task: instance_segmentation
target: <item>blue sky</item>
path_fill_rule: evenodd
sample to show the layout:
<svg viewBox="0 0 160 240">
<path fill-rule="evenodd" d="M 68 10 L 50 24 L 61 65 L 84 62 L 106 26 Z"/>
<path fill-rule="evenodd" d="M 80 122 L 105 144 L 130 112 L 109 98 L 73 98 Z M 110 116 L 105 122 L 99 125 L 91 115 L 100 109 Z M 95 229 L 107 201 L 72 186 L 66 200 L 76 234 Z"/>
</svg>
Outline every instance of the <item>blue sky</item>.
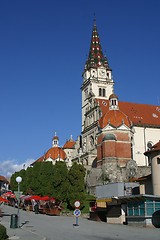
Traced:
<svg viewBox="0 0 160 240">
<path fill-rule="evenodd" d="M 97 26 L 103 50 L 107 55 L 115 83 L 115 92 L 119 97 L 119 101 L 124 101 L 160 105 L 159 80 L 160 52 L 160 0 L 111 0 L 103 0 L 99 1 L 91 0 L 68 1 L 62 0 L 58 1 L 46 0 L 1 0 L 0 5 L 0 115 L 0 175 L 7 175 L 24 163 L 31 162 L 39 157 L 51 147 L 51 140 L 56 130 L 61 147 L 72 133 L 75 140 L 81 131 L 81 94 L 82 74 L 89 49 L 93 24 L 94 12 L 96 16 Z"/>
</svg>

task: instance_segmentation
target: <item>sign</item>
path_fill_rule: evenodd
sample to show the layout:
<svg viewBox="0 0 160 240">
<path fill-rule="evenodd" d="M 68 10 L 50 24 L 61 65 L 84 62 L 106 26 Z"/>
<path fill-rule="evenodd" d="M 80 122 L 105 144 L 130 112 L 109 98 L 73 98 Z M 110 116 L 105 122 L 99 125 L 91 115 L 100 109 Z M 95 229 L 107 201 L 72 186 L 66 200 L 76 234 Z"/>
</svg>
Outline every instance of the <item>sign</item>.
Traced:
<svg viewBox="0 0 160 240">
<path fill-rule="evenodd" d="M 132 195 L 132 187 L 127 187 L 126 190 L 126 195 Z"/>
<path fill-rule="evenodd" d="M 81 207 L 80 206 L 80 201 L 75 201 L 74 206 L 77 208 Z"/>
<path fill-rule="evenodd" d="M 22 191 L 18 192 L 19 191 L 14 191 L 14 193 L 17 199 L 24 193 Z"/>
<path fill-rule="evenodd" d="M 81 211 L 79 209 L 75 209 L 74 212 L 74 216 L 79 217 L 81 215 Z"/>
</svg>

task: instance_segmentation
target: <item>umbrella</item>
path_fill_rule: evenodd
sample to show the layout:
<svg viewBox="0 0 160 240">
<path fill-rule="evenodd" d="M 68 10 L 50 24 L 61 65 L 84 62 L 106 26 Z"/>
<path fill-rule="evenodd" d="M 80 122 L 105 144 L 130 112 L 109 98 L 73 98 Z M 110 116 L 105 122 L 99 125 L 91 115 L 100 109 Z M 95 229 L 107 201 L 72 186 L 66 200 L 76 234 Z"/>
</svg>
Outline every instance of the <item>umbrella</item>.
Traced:
<svg viewBox="0 0 160 240">
<path fill-rule="evenodd" d="M 26 199 L 32 196 L 29 195 L 21 195 L 20 198 L 22 200 L 28 200 Z"/>
<path fill-rule="evenodd" d="M 0 196 L 0 202 L 10 202 L 8 200 Z"/>
<path fill-rule="evenodd" d="M 41 200 L 41 197 L 37 195 L 33 195 L 35 196 L 31 196 L 25 199 L 26 200 Z"/>
<path fill-rule="evenodd" d="M 14 194 L 10 191 L 7 192 L 2 195 L 5 197 L 10 197 L 12 195 L 10 194 Z"/>
<path fill-rule="evenodd" d="M 40 200 L 45 201 L 49 201 L 50 199 L 50 197 L 48 196 L 43 196 L 43 198 L 42 196 Z"/>
<path fill-rule="evenodd" d="M 52 197 L 51 196 L 50 201 L 55 201 L 56 199 Z"/>
<path fill-rule="evenodd" d="M 10 196 L 10 198 L 16 198 L 16 195 L 12 193 Z"/>
</svg>

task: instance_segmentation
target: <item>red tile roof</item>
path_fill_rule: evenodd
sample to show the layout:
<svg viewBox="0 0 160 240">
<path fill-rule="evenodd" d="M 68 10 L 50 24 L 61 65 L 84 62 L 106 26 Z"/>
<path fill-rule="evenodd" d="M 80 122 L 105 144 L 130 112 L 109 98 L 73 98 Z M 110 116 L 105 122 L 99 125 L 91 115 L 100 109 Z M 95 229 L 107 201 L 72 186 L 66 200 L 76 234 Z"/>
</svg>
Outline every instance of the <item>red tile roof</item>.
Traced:
<svg viewBox="0 0 160 240">
<path fill-rule="evenodd" d="M 3 176 L 0 176 L 0 181 L 7 183 L 9 183 L 7 179 Z"/>
<path fill-rule="evenodd" d="M 119 108 L 123 113 L 129 117 L 133 124 L 134 125 L 145 126 L 160 127 L 160 106 L 157 106 L 145 104 L 141 104 L 125 102 L 120 102 L 119 100 Z M 96 99 L 97 103 L 98 101 L 101 108 L 103 117 L 108 111 L 109 109 L 109 101 L 107 100 L 100 99 Z"/>
<path fill-rule="evenodd" d="M 47 151 L 45 155 L 45 159 L 48 159 L 49 157 L 53 159 L 54 160 L 58 159 L 59 158 L 63 159 L 64 161 L 66 158 L 66 154 L 62 148 L 58 147 L 53 147 L 51 148 Z"/>
<path fill-rule="evenodd" d="M 67 141 L 66 142 L 63 147 L 63 149 L 74 149 L 75 147 L 76 142 L 71 139 Z"/>
<path fill-rule="evenodd" d="M 42 156 L 34 162 L 31 164 L 33 165 L 38 162 L 42 162 L 47 160 L 48 158 L 52 158 L 50 159 L 55 160 L 59 158 L 65 160 L 67 158 L 66 154 L 62 148 L 58 147 L 53 147 L 51 148 Z"/>
<path fill-rule="evenodd" d="M 160 139 L 159 142 L 152 146 L 152 149 L 155 150 L 160 150 Z"/>
<path fill-rule="evenodd" d="M 124 124 L 129 127 L 133 126 L 132 125 L 132 123 L 128 117 L 124 113 L 119 110 L 111 110 L 107 112 L 99 121 L 100 127 L 103 128 L 108 124 L 113 125 L 111 126 L 117 127 L 122 126 L 120 125 Z"/>
<path fill-rule="evenodd" d="M 44 156 L 41 156 L 39 159 L 34 162 L 34 163 L 37 162 L 43 162 L 44 158 Z"/>
</svg>

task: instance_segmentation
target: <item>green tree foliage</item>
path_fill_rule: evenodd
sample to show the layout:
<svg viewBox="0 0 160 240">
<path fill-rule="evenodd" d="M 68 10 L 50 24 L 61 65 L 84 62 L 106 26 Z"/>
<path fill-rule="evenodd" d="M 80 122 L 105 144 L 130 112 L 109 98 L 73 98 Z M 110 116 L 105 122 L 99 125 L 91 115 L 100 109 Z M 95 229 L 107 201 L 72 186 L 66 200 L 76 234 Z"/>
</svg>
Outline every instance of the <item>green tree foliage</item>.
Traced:
<svg viewBox="0 0 160 240">
<path fill-rule="evenodd" d="M 51 162 L 47 162 L 43 163 L 44 162 L 38 162 L 40 163 L 36 163 L 29 171 L 29 175 L 27 169 L 27 180 L 26 178 L 27 184 L 27 191 L 32 190 L 33 193 L 37 195 L 47 195 L 52 196 L 53 192 L 53 179 L 54 167 L 52 163 Z"/>
<path fill-rule="evenodd" d="M 53 192 L 53 179 L 54 167 L 52 163 L 50 162 L 45 162 L 47 163 L 39 162 L 41 163 L 37 163 L 32 167 L 27 168 L 27 170 L 22 170 L 13 174 L 11 178 L 10 184 L 12 191 L 17 191 L 18 185 L 16 181 L 16 177 L 19 176 L 23 177 L 22 178 L 22 181 L 20 185 L 20 191 L 23 191 L 24 194 L 30 194 L 43 195 L 47 195 L 52 196 Z"/>
<path fill-rule="evenodd" d="M 5 226 L 4 226 L 0 224 L 0 240 L 4 240 L 8 239 L 7 232 Z"/>
<path fill-rule="evenodd" d="M 54 196 L 55 196 L 61 201 L 66 201 L 66 200 L 68 196 L 68 190 L 69 186 L 68 177 L 68 170 L 66 164 L 63 162 L 57 162 L 54 167 L 53 182 L 53 186 Z"/>
<path fill-rule="evenodd" d="M 74 202 L 77 200 L 79 200 L 81 204 L 81 208 L 85 207 L 84 206 L 84 203 L 86 194 L 84 181 L 85 173 L 85 168 L 83 166 L 76 163 L 74 163 L 70 169 L 68 175 L 69 184 L 70 184 L 68 192 L 68 204 L 70 208 L 73 208 L 74 206 Z"/>
<path fill-rule="evenodd" d="M 16 179 L 18 176 L 22 177 L 23 180 L 20 184 L 20 191 L 23 191 L 24 192 L 26 187 L 25 180 L 26 176 L 26 172 L 23 168 L 21 171 L 17 172 L 14 173 L 11 177 L 10 184 L 10 188 L 11 186 L 12 191 L 17 191 L 18 187 L 18 182 L 17 184 Z"/>
<path fill-rule="evenodd" d="M 70 169 L 68 170 L 65 162 L 58 162 L 54 165 L 50 162 L 39 162 L 30 167 L 26 170 L 22 170 L 13 174 L 11 178 L 10 186 L 13 191 L 17 191 L 18 185 L 16 181 L 17 176 L 22 176 L 22 181 L 20 185 L 20 191 L 23 191 L 23 194 L 32 194 L 44 196 L 46 195 L 54 197 L 63 202 L 67 202 L 70 209 L 74 208 L 74 202 L 78 199 L 81 203 L 81 207 L 83 208 L 85 201 L 86 194 L 85 187 L 84 179 L 85 175 L 85 168 L 81 165 L 74 163 Z"/>
</svg>

